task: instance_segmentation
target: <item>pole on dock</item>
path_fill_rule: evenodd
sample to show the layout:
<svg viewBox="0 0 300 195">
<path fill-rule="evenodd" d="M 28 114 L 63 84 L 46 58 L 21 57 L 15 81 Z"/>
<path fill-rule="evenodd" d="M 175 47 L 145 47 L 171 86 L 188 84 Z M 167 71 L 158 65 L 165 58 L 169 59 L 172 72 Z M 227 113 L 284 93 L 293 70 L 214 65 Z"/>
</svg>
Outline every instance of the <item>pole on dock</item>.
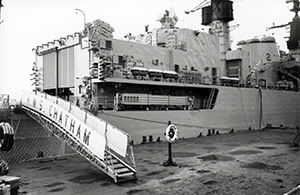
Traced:
<svg viewBox="0 0 300 195">
<path fill-rule="evenodd" d="M 172 154 L 172 143 L 177 137 L 177 129 L 175 125 L 171 124 L 171 121 L 168 121 L 168 126 L 166 130 L 166 133 L 165 134 L 168 141 L 168 160 L 162 164 L 165 166 L 177 166 L 177 165 L 174 161 L 173 163 Z"/>
</svg>

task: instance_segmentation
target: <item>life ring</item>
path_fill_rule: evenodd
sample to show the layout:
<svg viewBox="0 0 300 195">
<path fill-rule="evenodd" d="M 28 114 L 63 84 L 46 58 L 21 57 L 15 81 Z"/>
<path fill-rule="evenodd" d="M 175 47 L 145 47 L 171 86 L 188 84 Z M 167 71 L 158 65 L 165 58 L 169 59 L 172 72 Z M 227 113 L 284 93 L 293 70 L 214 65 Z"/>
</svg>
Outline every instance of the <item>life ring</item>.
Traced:
<svg viewBox="0 0 300 195">
<path fill-rule="evenodd" d="M 14 133 L 13 129 L 10 125 L 9 123 L 0 123 L 0 143 L 1 145 L 0 150 L 3 151 L 10 151 L 12 148 L 14 141 Z"/>
<path fill-rule="evenodd" d="M 175 141 L 176 137 L 177 139 L 177 134 L 178 132 L 177 127 L 173 124 L 171 124 L 167 127 L 166 132 L 166 138 L 170 143 Z"/>
</svg>

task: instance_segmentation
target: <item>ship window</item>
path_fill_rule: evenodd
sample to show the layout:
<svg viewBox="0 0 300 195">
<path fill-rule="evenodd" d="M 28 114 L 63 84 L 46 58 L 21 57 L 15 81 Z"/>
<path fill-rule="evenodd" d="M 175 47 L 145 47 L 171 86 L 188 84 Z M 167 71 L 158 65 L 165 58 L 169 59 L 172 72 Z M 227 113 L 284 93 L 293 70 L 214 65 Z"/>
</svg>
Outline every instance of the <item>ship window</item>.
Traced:
<svg viewBox="0 0 300 195">
<path fill-rule="evenodd" d="M 106 47 L 107 49 L 111 49 L 112 47 L 112 41 L 110 40 L 106 40 Z"/>
<path fill-rule="evenodd" d="M 230 77 L 238 77 L 242 76 L 240 74 L 241 63 L 241 60 L 229 60 L 231 61 L 227 61 L 227 76 Z"/>
<path fill-rule="evenodd" d="M 153 59 L 152 62 L 152 64 L 157 66 L 159 64 L 159 60 L 157 59 Z"/>
<path fill-rule="evenodd" d="M 177 64 L 175 64 L 174 67 L 175 72 L 179 72 L 180 68 L 181 67 Z"/>
<path fill-rule="evenodd" d="M 191 70 L 192 71 L 197 71 L 197 69 L 195 69 L 192 65 Z"/>
<path fill-rule="evenodd" d="M 212 68 L 212 83 L 215 84 L 217 83 L 217 68 L 213 67 Z"/>
<path fill-rule="evenodd" d="M 228 77 L 238 77 L 238 69 L 228 69 L 228 75 L 227 73 Z"/>
<path fill-rule="evenodd" d="M 118 64 L 123 65 L 125 65 L 126 60 L 125 60 L 124 56 L 118 56 Z"/>
</svg>

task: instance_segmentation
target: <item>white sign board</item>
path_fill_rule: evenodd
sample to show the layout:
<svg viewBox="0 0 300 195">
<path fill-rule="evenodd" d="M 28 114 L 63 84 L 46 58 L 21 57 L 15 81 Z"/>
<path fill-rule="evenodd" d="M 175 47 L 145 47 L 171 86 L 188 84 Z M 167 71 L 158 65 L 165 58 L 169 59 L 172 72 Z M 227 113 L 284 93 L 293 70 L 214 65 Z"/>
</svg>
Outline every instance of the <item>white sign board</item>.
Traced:
<svg viewBox="0 0 300 195">
<path fill-rule="evenodd" d="M 108 146 L 122 156 L 126 157 L 127 145 L 127 134 L 117 129 L 110 124 L 94 116 L 89 115 L 89 114 L 75 106 L 71 105 L 70 103 L 60 99 L 56 97 L 56 101 L 53 101 L 53 96 L 49 96 L 49 98 L 43 94 L 36 95 L 27 93 L 23 93 L 22 98 L 22 104 L 38 112 L 49 119 L 53 121 L 65 130 L 65 134 L 66 133 L 70 135 L 86 147 L 90 151 L 99 158 L 103 160 L 104 158 L 105 148 L 108 141 Z M 62 106 L 62 104 L 69 104 L 69 110 L 66 109 L 66 106 Z M 106 131 L 108 135 L 106 140 L 105 135 Z M 85 117 L 85 120 L 81 120 Z"/>
</svg>

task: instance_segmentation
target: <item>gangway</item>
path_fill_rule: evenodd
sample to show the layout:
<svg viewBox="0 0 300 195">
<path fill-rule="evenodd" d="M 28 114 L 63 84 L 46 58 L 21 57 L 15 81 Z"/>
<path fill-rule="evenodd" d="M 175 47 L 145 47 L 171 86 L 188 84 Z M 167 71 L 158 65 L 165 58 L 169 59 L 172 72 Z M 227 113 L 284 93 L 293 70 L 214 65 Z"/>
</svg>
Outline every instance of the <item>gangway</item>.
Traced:
<svg viewBox="0 0 300 195">
<path fill-rule="evenodd" d="M 113 178 L 115 183 L 130 180 L 136 180 L 137 178 L 136 166 L 133 151 L 133 146 L 130 135 L 105 121 L 78 107 L 62 99 L 42 93 L 38 93 L 33 94 L 23 92 L 21 104 L 23 109 L 26 113 L 40 124 L 53 135 L 66 143 L 73 149 L 88 160 L 88 161 Z"/>
</svg>

